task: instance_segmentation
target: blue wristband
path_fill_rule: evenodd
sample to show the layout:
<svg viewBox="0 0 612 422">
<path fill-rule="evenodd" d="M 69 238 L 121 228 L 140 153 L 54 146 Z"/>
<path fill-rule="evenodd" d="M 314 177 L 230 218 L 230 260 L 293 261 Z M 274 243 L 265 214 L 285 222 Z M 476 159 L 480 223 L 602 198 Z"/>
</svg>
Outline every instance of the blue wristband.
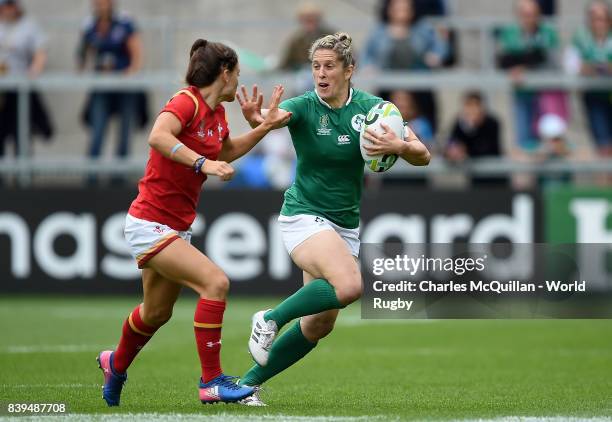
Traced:
<svg viewBox="0 0 612 422">
<path fill-rule="evenodd" d="M 193 167 L 196 174 L 202 173 L 201 172 L 201 170 L 206 158 L 202 156 L 195 160 Z"/>
</svg>

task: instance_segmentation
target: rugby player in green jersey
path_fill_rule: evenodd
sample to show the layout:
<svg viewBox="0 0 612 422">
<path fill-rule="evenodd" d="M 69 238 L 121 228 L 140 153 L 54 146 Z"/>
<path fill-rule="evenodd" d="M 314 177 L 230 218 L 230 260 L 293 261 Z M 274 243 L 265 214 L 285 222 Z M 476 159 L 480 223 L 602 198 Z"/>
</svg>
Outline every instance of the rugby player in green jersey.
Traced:
<svg viewBox="0 0 612 422">
<path fill-rule="evenodd" d="M 319 39 L 312 44 L 310 55 L 315 89 L 300 96 L 283 101 L 278 107 L 292 113 L 288 126 L 297 155 L 296 181 L 286 192 L 279 218 L 283 241 L 293 261 L 303 272 L 304 286 L 273 309 L 257 312 L 253 317 L 249 349 L 256 363 L 241 379 L 241 385 L 257 386 L 301 359 L 316 346 L 318 341 L 330 333 L 340 310 L 360 298 L 362 291 L 361 273 L 357 259 L 359 252 L 359 209 L 363 183 L 364 165 L 359 146 L 360 129 L 370 109 L 383 99 L 351 87 L 351 78 L 355 67 L 350 35 L 337 33 Z M 386 132 L 379 136 L 368 130 L 365 137 L 374 144 L 366 150 L 371 154 L 397 154 L 411 164 L 420 166 L 429 164 L 430 153 L 409 129 L 405 139 L 398 138 L 389 127 L 383 126 Z M 236 94 L 245 118 L 254 127 L 262 123 L 267 111 L 261 109 L 261 98 L 255 86 L 250 99 L 242 86 L 242 95 Z M 255 394 L 242 403 L 250 405 L 264 405 Z M 300 318 L 279 337 L 275 339 L 280 329 L 296 318 Z"/>
</svg>

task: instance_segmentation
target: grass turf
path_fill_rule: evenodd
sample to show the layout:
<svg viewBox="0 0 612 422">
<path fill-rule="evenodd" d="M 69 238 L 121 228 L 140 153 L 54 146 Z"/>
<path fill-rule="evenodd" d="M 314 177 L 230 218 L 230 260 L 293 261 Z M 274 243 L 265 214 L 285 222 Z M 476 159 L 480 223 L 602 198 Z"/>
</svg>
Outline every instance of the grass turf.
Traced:
<svg viewBox="0 0 612 422">
<path fill-rule="evenodd" d="M 70 412 L 83 414 L 162 413 L 236 416 L 240 415 L 365 416 L 386 419 L 430 419 L 491 418 L 507 416 L 559 416 L 592 417 L 612 415 L 612 320 L 362 321 L 359 316 L 359 305 L 354 305 L 343 312 L 335 331 L 301 362 L 267 383 L 263 396 L 269 407 L 249 408 L 236 405 L 203 406 L 198 402 L 196 386 L 199 368 L 191 322 L 195 301 L 194 297 L 182 297 L 177 304 L 172 320 L 158 332 L 129 369 L 129 380 L 124 390 L 121 407 L 108 409 L 101 398 L 101 374 L 94 361 L 97 351 L 116 345 L 124 318 L 137 302 L 138 298 L 55 298 L 5 297 L 0 300 L 0 414 L 6 414 L 6 403 L 66 403 Z M 251 313 L 275 303 L 278 299 L 252 299 L 232 297 L 225 315 L 223 337 L 223 368 L 227 374 L 240 375 L 252 364 L 246 349 Z"/>
</svg>

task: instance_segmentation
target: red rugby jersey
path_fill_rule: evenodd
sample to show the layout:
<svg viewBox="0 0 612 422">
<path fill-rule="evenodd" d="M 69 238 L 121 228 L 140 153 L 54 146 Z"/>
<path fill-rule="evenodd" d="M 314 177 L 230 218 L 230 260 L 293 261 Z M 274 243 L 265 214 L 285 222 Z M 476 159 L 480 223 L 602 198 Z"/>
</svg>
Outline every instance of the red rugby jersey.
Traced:
<svg viewBox="0 0 612 422">
<path fill-rule="evenodd" d="M 203 183 L 207 179 L 204 173 L 196 174 L 194 170 L 165 157 L 152 147 L 144 176 L 139 183 L 139 193 L 129 209 L 129 214 L 140 219 L 164 224 L 178 231 L 188 230 L 196 216 L 196 208 Z M 217 160 L 223 142 L 229 134 L 224 107 L 220 105 L 213 111 L 202 98 L 198 88 L 191 86 L 178 92 L 166 105 L 161 112 L 172 112 L 182 123 L 182 130 L 178 138 L 185 146 L 208 159 Z"/>
</svg>

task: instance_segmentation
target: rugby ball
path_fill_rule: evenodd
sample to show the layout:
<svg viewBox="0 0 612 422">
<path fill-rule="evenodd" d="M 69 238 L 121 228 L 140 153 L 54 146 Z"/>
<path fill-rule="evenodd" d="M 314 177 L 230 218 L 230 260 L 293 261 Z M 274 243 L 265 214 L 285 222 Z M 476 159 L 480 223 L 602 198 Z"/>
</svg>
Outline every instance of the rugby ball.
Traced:
<svg viewBox="0 0 612 422">
<path fill-rule="evenodd" d="M 403 119 L 399 110 L 393 103 L 387 101 L 383 101 L 372 107 L 367 115 L 364 123 L 361 128 L 360 135 L 360 146 L 361 154 L 367 168 L 373 172 L 384 172 L 390 169 L 398 159 L 397 154 L 377 155 L 368 155 L 366 150 L 364 149 L 364 145 L 371 145 L 370 141 L 364 138 L 365 129 L 369 128 L 379 135 L 384 132 L 381 123 L 388 125 L 400 139 L 404 139 L 404 128 Z"/>
</svg>

